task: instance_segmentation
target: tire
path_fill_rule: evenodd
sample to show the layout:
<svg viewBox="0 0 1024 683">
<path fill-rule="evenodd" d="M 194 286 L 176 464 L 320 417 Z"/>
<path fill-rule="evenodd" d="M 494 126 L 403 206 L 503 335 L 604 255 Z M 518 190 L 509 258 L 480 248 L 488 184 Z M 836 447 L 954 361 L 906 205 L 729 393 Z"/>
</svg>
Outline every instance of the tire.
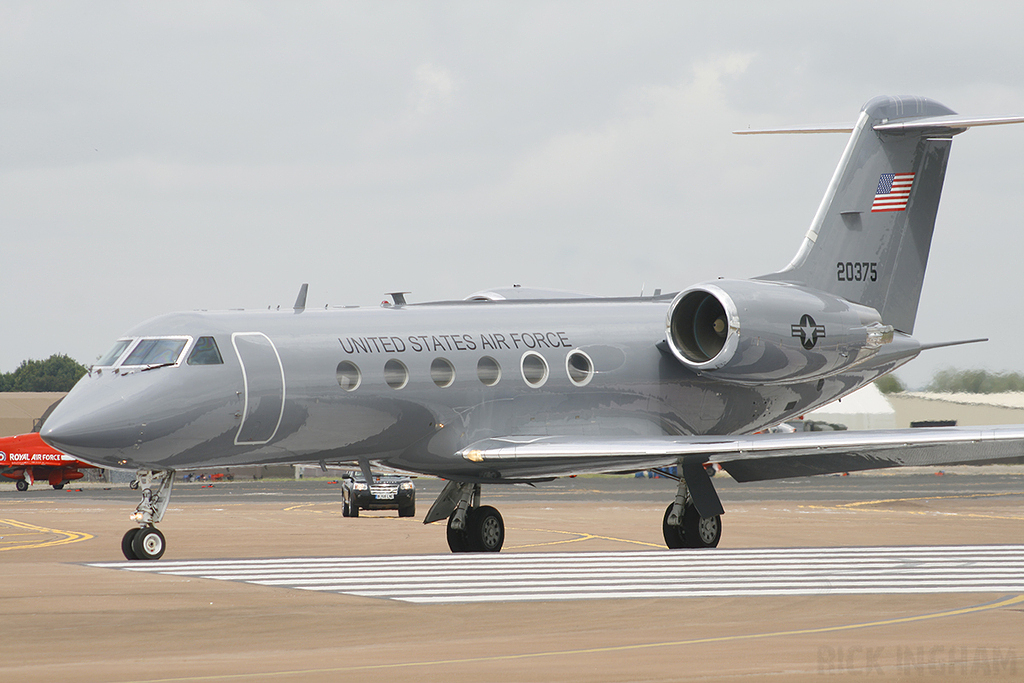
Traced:
<svg viewBox="0 0 1024 683">
<path fill-rule="evenodd" d="M 398 508 L 398 517 L 415 517 L 415 503 L 410 505 Z"/>
<path fill-rule="evenodd" d="M 156 527 L 148 526 L 138 530 L 131 542 L 132 549 L 139 560 L 157 560 L 162 556 L 166 548 L 166 543 L 162 534 Z"/>
<path fill-rule="evenodd" d="M 684 530 L 682 526 L 672 525 L 668 525 L 668 519 L 674 504 L 673 502 L 666 509 L 663 519 L 663 534 L 666 545 L 670 549 L 679 549 L 687 547 L 685 541 Z"/>
<path fill-rule="evenodd" d="M 53 489 L 58 490 L 60 490 L 64 489 L 65 484 L 63 483 L 59 483 L 61 484 L 54 484 L 52 485 Z"/>
<path fill-rule="evenodd" d="M 343 504 L 342 513 L 343 517 L 350 517 L 349 505 L 348 502 L 343 500 Z"/>
<path fill-rule="evenodd" d="M 469 512 L 467 523 L 467 536 L 471 551 L 482 552 L 500 552 L 504 539 L 504 526 L 502 517 L 496 509 L 490 506 L 481 506 Z"/>
<path fill-rule="evenodd" d="M 448 520 L 446 535 L 447 542 L 451 551 L 454 553 L 468 552 L 470 550 L 466 530 L 456 530 L 452 528 L 453 513 Z"/>
<path fill-rule="evenodd" d="M 354 501 L 349 502 L 349 517 L 359 517 L 359 507 Z"/>
<path fill-rule="evenodd" d="M 693 505 L 685 507 L 682 528 L 687 547 L 696 548 L 710 548 L 717 547 L 721 537 L 722 530 L 721 517 L 702 518 Z"/>
<path fill-rule="evenodd" d="M 132 544 L 136 534 L 141 530 L 138 526 L 127 531 L 122 538 L 121 546 L 122 552 L 127 560 L 136 560 L 140 559 L 135 555 Z"/>
<path fill-rule="evenodd" d="M 16 487 L 18 491 L 22 491 L 22 492 L 26 491 L 29 487 L 28 482 L 23 479 L 19 479 L 16 483 Z"/>
</svg>

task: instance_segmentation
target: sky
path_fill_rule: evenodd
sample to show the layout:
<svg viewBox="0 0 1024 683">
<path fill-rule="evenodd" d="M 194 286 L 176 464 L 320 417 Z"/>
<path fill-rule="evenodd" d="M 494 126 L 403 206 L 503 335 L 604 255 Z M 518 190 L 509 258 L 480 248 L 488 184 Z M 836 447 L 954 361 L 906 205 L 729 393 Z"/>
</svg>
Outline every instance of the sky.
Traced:
<svg viewBox="0 0 1024 683">
<path fill-rule="evenodd" d="M 310 283 L 308 305 L 378 305 L 388 291 L 410 291 L 409 301 L 465 298 L 472 292 L 513 283 L 605 295 L 677 290 L 718 277 L 748 277 L 780 269 L 793 258 L 847 142 L 844 135 L 736 137 L 742 128 L 853 123 L 862 105 L 876 95 L 926 95 L 967 116 L 1024 115 L 1024 9 L 1001 4 L 999 12 L 967 11 L 953 2 L 904 3 L 476 2 L 18 2 L 7 0 L 0 9 L 0 373 L 59 352 L 90 365 L 126 330 L 151 317 L 176 310 L 291 306 L 302 282 Z M 914 336 L 926 343 L 989 336 L 987 344 L 930 351 L 896 373 L 910 387 L 922 386 L 942 367 L 980 367 L 995 371 L 1023 371 L 1021 188 L 1024 183 L 1024 125 L 974 129 L 955 138 Z"/>
</svg>

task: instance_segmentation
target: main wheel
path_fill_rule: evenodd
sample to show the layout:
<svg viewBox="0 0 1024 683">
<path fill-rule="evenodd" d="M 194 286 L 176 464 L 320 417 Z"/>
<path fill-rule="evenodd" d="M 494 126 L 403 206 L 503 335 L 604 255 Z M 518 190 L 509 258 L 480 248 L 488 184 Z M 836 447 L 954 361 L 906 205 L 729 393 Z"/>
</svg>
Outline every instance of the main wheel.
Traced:
<svg viewBox="0 0 1024 683">
<path fill-rule="evenodd" d="M 663 519 L 663 534 L 666 544 L 669 549 L 678 549 L 686 547 L 683 527 L 678 525 L 669 525 L 668 519 L 673 507 L 674 503 L 671 503 L 666 509 Z"/>
<path fill-rule="evenodd" d="M 52 485 L 53 489 L 58 490 L 62 490 L 66 484 L 62 483 L 58 483 L 60 484 L 54 484 Z"/>
<path fill-rule="evenodd" d="M 128 530 L 124 535 L 122 539 L 121 546 L 122 552 L 127 560 L 138 560 L 139 558 L 135 553 L 133 549 L 132 544 L 136 534 L 141 530 L 139 527 L 135 527 Z"/>
<path fill-rule="evenodd" d="M 695 507 L 691 505 L 686 507 L 684 512 L 682 528 L 687 547 L 696 548 L 712 548 L 718 545 L 722 531 L 721 517 L 717 516 L 705 518 L 700 516 Z"/>
<path fill-rule="evenodd" d="M 16 483 L 16 487 L 18 491 L 26 491 L 29 487 L 28 482 L 23 479 L 19 479 Z"/>
<path fill-rule="evenodd" d="M 471 551 L 486 552 L 499 552 L 503 544 L 504 536 L 504 526 L 502 517 L 496 509 L 490 506 L 482 506 L 470 511 L 467 520 L 467 537 Z"/>
<path fill-rule="evenodd" d="M 134 537 L 131 542 L 132 549 L 137 558 L 143 560 L 155 560 L 160 558 L 163 554 L 166 546 L 164 537 L 156 527 L 150 526 L 142 528 L 138 529 Z"/>
<path fill-rule="evenodd" d="M 470 549 L 466 530 L 459 530 L 453 529 L 452 524 L 454 513 L 448 518 L 446 537 L 450 550 L 454 553 L 468 552 Z"/>
</svg>

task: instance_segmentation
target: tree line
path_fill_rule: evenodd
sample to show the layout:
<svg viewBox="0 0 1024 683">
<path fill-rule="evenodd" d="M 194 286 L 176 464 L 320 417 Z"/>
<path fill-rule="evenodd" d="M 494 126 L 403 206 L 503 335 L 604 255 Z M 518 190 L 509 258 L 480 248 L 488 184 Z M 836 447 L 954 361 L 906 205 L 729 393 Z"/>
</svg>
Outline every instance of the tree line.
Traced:
<svg viewBox="0 0 1024 683">
<path fill-rule="evenodd" d="M 66 355 L 55 354 L 45 360 L 24 360 L 15 371 L 0 374 L 0 392 L 68 392 L 89 369 Z"/>
<path fill-rule="evenodd" d="M 1024 374 L 1015 372 L 993 372 L 981 369 L 958 369 L 948 368 L 936 372 L 924 391 L 939 393 L 962 393 L 983 394 L 1017 392 L 1024 392 Z M 895 375 L 887 375 L 875 381 L 881 393 L 895 393 L 905 391 L 905 386 Z"/>
</svg>

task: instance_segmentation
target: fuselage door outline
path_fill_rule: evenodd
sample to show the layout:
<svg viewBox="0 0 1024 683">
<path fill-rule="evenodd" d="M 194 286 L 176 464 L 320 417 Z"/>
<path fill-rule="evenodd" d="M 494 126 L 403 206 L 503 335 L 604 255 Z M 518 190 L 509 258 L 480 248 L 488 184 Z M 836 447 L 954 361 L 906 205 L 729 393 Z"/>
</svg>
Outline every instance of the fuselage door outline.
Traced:
<svg viewBox="0 0 1024 683">
<path fill-rule="evenodd" d="M 232 344 L 236 352 L 242 374 L 244 399 L 241 422 L 234 440 L 235 445 L 263 445 L 272 440 L 276 434 L 283 418 L 286 392 L 285 374 L 278 350 L 268 336 L 260 332 L 232 332 Z M 273 420 L 272 410 L 276 405 L 263 406 L 265 400 L 277 397 L 269 395 L 278 391 L 275 381 L 269 375 L 275 374 L 274 361 L 280 378 L 280 405 L 273 428 L 269 434 L 260 421 L 253 422 L 258 412 L 261 417 L 268 417 Z M 272 385 L 266 393 L 257 393 L 260 387 L 256 386 L 258 379 L 269 380 Z M 255 372 L 261 369 L 257 364 L 262 362 L 265 366 L 272 357 L 264 351 L 268 346 L 273 355 L 273 362 L 269 364 L 269 372 Z M 246 367 L 246 357 L 249 361 L 249 368 Z M 240 347 L 239 338 L 253 338 L 243 339 Z"/>
</svg>

